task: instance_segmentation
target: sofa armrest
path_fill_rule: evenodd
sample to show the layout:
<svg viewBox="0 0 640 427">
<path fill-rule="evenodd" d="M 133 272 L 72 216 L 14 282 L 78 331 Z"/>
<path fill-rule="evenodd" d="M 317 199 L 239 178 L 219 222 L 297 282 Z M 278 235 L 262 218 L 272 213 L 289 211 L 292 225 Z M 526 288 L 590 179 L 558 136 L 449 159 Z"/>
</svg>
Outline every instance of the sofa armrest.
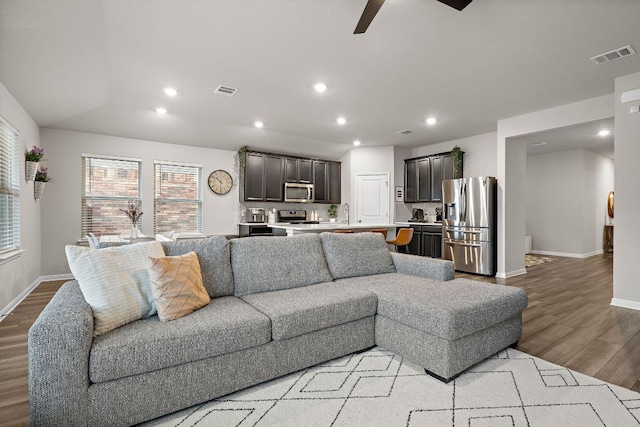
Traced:
<svg viewBox="0 0 640 427">
<path fill-rule="evenodd" d="M 435 258 L 424 257 L 392 252 L 391 254 L 397 272 L 404 274 L 424 277 L 433 279 L 446 281 L 454 279 L 454 262 Z"/>
<path fill-rule="evenodd" d="M 92 309 L 86 302 L 76 281 L 72 281 L 64 284 L 54 296 L 35 321 L 28 333 L 30 425 L 88 425 L 89 354 L 93 339 L 94 321 Z"/>
</svg>

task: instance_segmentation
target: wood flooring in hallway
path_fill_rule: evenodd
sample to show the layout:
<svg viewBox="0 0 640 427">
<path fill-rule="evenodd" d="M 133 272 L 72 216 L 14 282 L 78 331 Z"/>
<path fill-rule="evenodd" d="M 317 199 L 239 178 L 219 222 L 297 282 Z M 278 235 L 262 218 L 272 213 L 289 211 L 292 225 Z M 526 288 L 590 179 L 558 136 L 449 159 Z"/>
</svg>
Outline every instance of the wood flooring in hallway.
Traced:
<svg viewBox="0 0 640 427">
<path fill-rule="evenodd" d="M 528 268 L 528 274 L 504 280 L 456 273 L 456 277 L 463 277 L 523 288 L 527 293 L 530 303 L 523 315 L 523 335 L 518 346 L 519 350 L 552 362 L 621 386 L 640 391 L 640 311 L 609 306 L 612 296 L 612 254 L 603 254 L 584 259 L 568 258 L 557 258 L 552 262 Z M 28 376 L 27 335 L 28 329 L 62 282 L 49 282 L 39 285 L 0 325 L 0 426 L 28 425 Z"/>
</svg>

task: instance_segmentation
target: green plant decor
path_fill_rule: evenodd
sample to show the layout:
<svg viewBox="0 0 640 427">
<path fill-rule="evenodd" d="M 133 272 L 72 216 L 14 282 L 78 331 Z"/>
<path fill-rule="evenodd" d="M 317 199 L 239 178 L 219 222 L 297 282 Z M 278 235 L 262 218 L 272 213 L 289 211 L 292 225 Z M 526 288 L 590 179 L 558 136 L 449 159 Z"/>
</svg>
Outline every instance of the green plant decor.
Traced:
<svg viewBox="0 0 640 427">
<path fill-rule="evenodd" d="M 331 205 L 330 205 L 328 209 L 328 213 L 330 218 L 337 218 L 337 205 L 333 204 Z"/>
<path fill-rule="evenodd" d="M 454 177 L 459 178 L 461 173 L 463 161 L 464 151 L 460 150 L 462 149 L 456 145 L 451 151 L 451 154 L 453 162 Z"/>
<path fill-rule="evenodd" d="M 247 146 L 243 146 L 238 149 L 237 155 L 238 153 L 238 162 L 240 171 L 243 171 L 245 166 L 246 156 Z"/>
</svg>

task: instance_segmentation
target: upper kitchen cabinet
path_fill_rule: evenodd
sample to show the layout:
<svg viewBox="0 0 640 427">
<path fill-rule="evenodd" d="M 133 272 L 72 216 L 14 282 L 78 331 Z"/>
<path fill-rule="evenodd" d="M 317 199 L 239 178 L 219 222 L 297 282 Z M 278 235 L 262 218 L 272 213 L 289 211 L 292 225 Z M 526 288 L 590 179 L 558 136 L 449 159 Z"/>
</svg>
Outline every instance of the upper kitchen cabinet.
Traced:
<svg viewBox="0 0 640 427">
<path fill-rule="evenodd" d="M 285 165 L 285 182 L 298 183 L 313 183 L 313 161 L 310 159 L 292 158 L 284 157 Z"/>
<path fill-rule="evenodd" d="M 453 160 L 449 152 L 440 154 L 405 160 L 405 196 L 404 200 L 406 203 L 425 202 L 442 202 L 442 181 L 446 179 L 453 179 L 454 175 L 453 166 Z"/>
<path fill-rule="evenodd" d="M 327 166 L 327 162 L 323 161 L 314 160 L 312 164 L 313 174 L 314 194 L 314 198 L 315 202 L 322 203 L 327 203 L 329 198 L 328 183 Z"/>
<path fill-rule="evenodd" d="M 252 152 L 245 152 L 245 159 L 244 182 L 244 201 L 270 201 L 279 202 L 283 201 L 283 158 L 280 156 L 262 153 Z"/>
<path fill-rule="evenodd" d="M 341 203 L 341 163 L 337 162 L 327 162 L 328 188 L 329 194 L 328 203 L 339 205 Z"/>
<path fill-rule="evenodd" d="M 318 203 L 324 203 L 341 204 L 341 164 L 338 162 L 334 162 L 318 160 L 313 160 L 313 168 L 314 200 Z"/>
<path fill-rule="evenodd" d="M 247 151 L 245 154 L 244 183 L 244 190 L 241 194 L 241 201 L 283 202 L 284 198 L 284 183 L 289 182 L 305 184 L 314 184 L 315 202 L 320 203 L 328 203 L 341 204 L 341 162 L 297 157 L 252 151 Z"/>
</svg>

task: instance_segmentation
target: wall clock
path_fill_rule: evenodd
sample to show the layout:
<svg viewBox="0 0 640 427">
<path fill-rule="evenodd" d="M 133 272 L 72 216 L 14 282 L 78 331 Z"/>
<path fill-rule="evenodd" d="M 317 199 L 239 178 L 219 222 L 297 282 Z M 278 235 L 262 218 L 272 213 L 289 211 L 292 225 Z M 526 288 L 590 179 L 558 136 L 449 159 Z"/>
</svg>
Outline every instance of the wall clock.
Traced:
<svg viewBox="0 0 640 427">
<path fill-rule="evenodd" d="M 233 184 L 233 180 L 230 174 L 223 170 L 216 170 L 211 173 L 208 178 L 208 184 L 210 189 L 215 193 L 221 195 L 228 193 L 231 189 Z"/>
</svg>

